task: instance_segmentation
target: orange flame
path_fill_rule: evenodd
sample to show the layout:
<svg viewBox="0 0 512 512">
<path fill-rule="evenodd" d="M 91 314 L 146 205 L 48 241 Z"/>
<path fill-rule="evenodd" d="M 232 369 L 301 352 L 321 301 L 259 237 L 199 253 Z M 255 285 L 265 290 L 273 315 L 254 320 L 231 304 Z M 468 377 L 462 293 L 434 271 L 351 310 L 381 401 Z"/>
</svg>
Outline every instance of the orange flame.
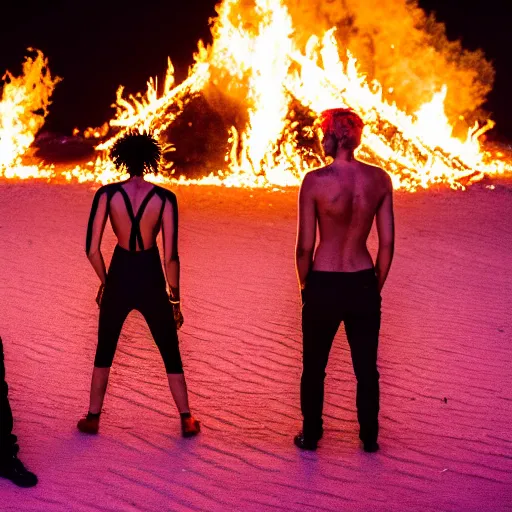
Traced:
<svg viewBox="0 0 512 512">
<path fill-rule="evenodd" d="M 36 51 L 36 58 L 27 57 L 23 64 L 21 77 L 15 77 L 7 71 L 3 77 L 4 83 L 0 105 L 0 177 L 17 178 L 41 177 L 46 178 L 52 175 L 52 168 L 44 169 L 35 164 L 29 165 L 25 164 L 24 157 L 28 157 L 29 149 L 34 140 L 37 133 L 43 125 L 47 114 L 51 95 L 55 86 L 61 78 L 52 78 L 48 66 L 47 60 L 40 51 Z"/>
<path fill-rule="evenodd" d="M 200 42 L 193 66 L 184 82 L 175 86 L 173 66 L 170 60 L 162 92 L 158 92 L 158 81 L 150 79 L 145 93 L 124 98 L 122 86 L 117 92 L 116 115 L 108 124 L 118 132 L 97 147 L 98 157 L 94 163 L 61 172 L 65 180 L 108 182 L 120 177 L 106 156 L 108 149 L 128 129 L 150 130 L 164 142 L 165 150 L 173 149 L 162 136 L 195 96 L 213 85 L 227 95 L 237 98 L 245 110 L 246 125 L 230 128 L 227 143 L 225 168 L 198 180 L 160 176 L 157 181 L 171 183 L 258 187 L 297 185 L 311 167 L 324 163 L 323 156 L 310 145 L 301 145 L 300 140 L 314 141 L 317 134 L 313 119 L 324 109 L 348 106 L 356 111 L 366 123 L 358 156 L 362 160 L 381 166 L 391 175 L 395 188 L 413 191 L 436 184 L 446 184 L 453 188 L 460 188 L 487 175 L 512 173 L 512 162 L 485 150 L 480 142 L 480 136 L 494 125 L 490 120 L 483 126 L 474 125 L 462 139 L 455 137 L 445 112 L 446 84 L 413 114 L 408 114 L 384 99 L 381 85 L 375 80 L 370 82 L 358 69 L 357 59 L 347 50 L 340 49 L 334 36 L 335 29 L 311 37 L 304 48 L 299 47 L 291 17 L 283 0 L 254 0 L 254 9 L 241 9 L 242 0 L 224 0 L 218 8 L 218 15 L 212 28 L 213 44 L 207 48 Z M 18 153 L 0 168 L 3 175 L 22 177 L 23 173 L 18 170 L 19 158 L 30 145 L 19 141 L 16 134 Z M 296 105 L 309 112 L 310 122 L 307 126 L 300 126 Z M 47 100 L 54 83 L 49 79 L 44 96 Z M 40 177 L 48 177 L 48 169 L 39 168 Z M 90 129 L 92 137 L 102 133 Z"/>
</svg>

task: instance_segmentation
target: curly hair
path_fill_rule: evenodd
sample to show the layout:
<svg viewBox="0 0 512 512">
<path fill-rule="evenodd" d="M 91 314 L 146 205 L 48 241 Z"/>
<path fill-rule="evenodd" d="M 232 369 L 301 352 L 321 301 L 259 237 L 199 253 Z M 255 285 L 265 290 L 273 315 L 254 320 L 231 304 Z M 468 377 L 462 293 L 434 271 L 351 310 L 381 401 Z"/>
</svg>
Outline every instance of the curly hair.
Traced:
<svg viewBox="0 0 512 512">
<path fill-rule="evenodd" d="M 362 132 L 364 127 L 364 123 L 357 113 L 350 109 L 346 108 L 337 108 L 324 111 L 320 114 L 320 126 L 325 136 L 334 136 L 344 148 L 352 150 L 356 149 L 360 145 Z"/>
<path fill-rule="evenodd" d="M 155 138 L 146 132 L 130 131 L 116 141 L 110 151 L 110 156 L 114 163 L 118 169 L 124 169 L 132 176 L 141 176 L 147 173 L 157 173 L 162 152 L 160 145 Z"/>
</svg>

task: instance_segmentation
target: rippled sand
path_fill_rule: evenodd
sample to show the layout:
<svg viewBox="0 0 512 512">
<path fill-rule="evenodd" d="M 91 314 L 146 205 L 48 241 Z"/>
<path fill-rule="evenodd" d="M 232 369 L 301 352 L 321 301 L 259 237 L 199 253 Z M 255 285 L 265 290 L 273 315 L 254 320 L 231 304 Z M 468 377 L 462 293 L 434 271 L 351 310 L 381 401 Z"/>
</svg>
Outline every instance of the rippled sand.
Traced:
<svg viewBox="0 0 512 512">
<path fill-rule="evenodd" d="M 381 452 L 365 455 L 358 442 L 355 408 L 355 386 L 345 334 L 340 330 L 331 354 L 326 383 L 325 434 L 317 453 L 300 453 L 291 440 L 300 426 L 299 385 L 301 366 L 300 310 L 294 267 L 295 212 L 296 190 L 287 193 L 192 187 L 176 189 L 181 210 L 180 247 L 185 323 L 179 338 L 194 411 L 204 425 L 200 438 L 185 440 L 180 437 L 178 416 L 167 388 L 164 367 L 141 316 L 133 312 L 125 324 L 113 368 L 99 436 L 89 438 L 76 431 L 75 423 L 86 410 L 95 347 L 98 310 L 94 302 L 98 281 L 84 253 L 85 229 L 93 191 L 90 187 L 1 182 L 0 187 L 0 334 L 4 340 L 10 394 L 23 462 L 40 477 L 36 488 L 22 491 L 4 479 L 0 481 L 1 511 L 401 511 L 512 511 L 512 271 L 512 188 L 505 184 L 492 191 L 478 185 L 466 192 L 428 192 L 396 195 L 396 257 L 383 296 L 383 318 L 379 356 L 381 379 Z M 108 261 L 115 243 L 109 227 L 103 242 Z M 377 241 L 373 236 L 369 244 L 374 253 Z"/>
</svg>

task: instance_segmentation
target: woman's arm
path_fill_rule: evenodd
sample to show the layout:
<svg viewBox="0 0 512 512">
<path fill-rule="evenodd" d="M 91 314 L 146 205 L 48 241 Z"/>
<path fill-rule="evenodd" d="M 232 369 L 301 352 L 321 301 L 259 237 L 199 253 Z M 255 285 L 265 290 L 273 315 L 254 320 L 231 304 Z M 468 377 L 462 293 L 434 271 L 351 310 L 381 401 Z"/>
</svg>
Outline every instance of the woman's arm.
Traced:
<svg viewBox="0 0 512 512">
<path fill-rule="evenodd" d="M 95 194 L 91 208 L 88 225 L 86 243 L 86 253 L 89 260 L 103 285 L 105 284 L 107 275 L 106 268 L 100 247 L 103 234 L 108 214 L 108 196 L 103 186 Z"/>
<path fill-rule="evenodd" d="M 167 192 L 166 196 L 164 209 L 162 217 L 162 234 L 164 254 L 164 266 L 165 274 L 170 293 L 170 297 L 172 301 L 180 301 L 180 264 L 178 250 L 178 208 L 176 196 L 171 192 Z"/>
<path fill-rule="evenodd" d="M 173 314 L 177 329 L 180 329 L 183 323 L 183 316 L 181 312 L 180 286 L 180 264 L 178 252 L 178 209 L 176 197 L 173 193 L 168 191 L 166 196 L 162 218 L 162 235 L 164 251 L 164 266 L 165 274 L 169 290 L 169 299 L 172 305 L 173 310 Z"/>
</svg>

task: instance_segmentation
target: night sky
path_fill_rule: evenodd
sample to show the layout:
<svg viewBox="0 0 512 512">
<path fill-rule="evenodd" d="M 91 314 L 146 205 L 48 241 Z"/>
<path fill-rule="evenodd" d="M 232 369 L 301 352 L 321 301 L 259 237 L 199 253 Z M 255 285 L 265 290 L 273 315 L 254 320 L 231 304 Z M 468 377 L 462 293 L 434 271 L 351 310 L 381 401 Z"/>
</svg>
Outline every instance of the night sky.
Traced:
<svg viewBox="0 0 512 512">
<path fill-rule="evenodd" d="M 49 59 L 51 73 L 64 77 L 64 81 L 57 85 L 45 127 L 51 130 L 69 134 L 74 127 L 98 126 L 112 117 L 113 112 L 111 108 L 118 85 L 123 84 L 130 93 L 144 90 L 147 79 L 151 76 L 164 77 L 168 55 L 176 67 L 178 80 L 184 78 L 199 39 L 209 42 L 208 18 L 214 16 L 215 0 L 155 1 L 147 0 L 135 8 L 127 7 L 136 3 L 117 0 L 90 0 L 78 3 L 61 0 L 49 2 L 12 2 L 1 10 L 0 55 L 0 73 L 7 69 L 18 75 L 27 47 L 31 46 L 42 50 Z M 420 5 L 427 10 L 436 12 L 437 19 L 446 23 L 449 39 L 461 39 L 465 48 L 472 49 L 481 48 L 493 62 L 496 70 L 495 86 L 487 105 L 498 125 L 494 136 L 512 141 L 512 101 L 508 98 L 512 88 L 512 72 L 509 64 L 512 45 L 512 32 L 509 27 L 512 11 L 508 0 L 488 0 L 484 2 L 469 2 L 465 0 L 420 0 Z"/>
</svg>

